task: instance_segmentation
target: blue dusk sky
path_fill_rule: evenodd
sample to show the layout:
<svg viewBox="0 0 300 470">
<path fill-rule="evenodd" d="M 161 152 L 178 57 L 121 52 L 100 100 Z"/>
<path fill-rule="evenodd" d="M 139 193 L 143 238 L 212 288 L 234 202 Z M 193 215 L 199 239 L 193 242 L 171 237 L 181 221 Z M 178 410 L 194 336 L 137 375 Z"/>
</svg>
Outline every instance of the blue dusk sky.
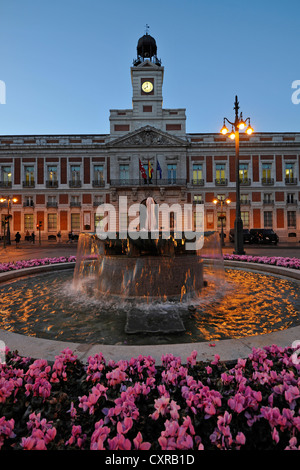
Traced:
<svg viewBox="0 0 300 470">
<path fill-rule="evenodd" d="M 149 34 L 155 38 L 158 50 L 157 55 L 164 67 L 163 108 L 186 108 L 186 128 L 188 133 L 219 132 L 224 116 L 232 120 L 234 116 L 233 105 L 237 94 L 244 117 L 251 116 L 251 123 L 257 132 L 300 132 L 300 105 L 292 102 L 293 82 L 300 79 L 299 38 L 300 0 L 253 0 L 249 1 L 219 0 L 109 0 L 0 0 L 0 36 L 1 52 L 0 73 L 2 102 L 5 83 L 5 103 L 0 103 L 0 135 L 77 134 L 109 134 L 109 109 L 132 108 L 132 94 L 130 68 L 135 58 L 138 39 L 145 33 L 145 24 L 150 25 Z"/>
</svg>

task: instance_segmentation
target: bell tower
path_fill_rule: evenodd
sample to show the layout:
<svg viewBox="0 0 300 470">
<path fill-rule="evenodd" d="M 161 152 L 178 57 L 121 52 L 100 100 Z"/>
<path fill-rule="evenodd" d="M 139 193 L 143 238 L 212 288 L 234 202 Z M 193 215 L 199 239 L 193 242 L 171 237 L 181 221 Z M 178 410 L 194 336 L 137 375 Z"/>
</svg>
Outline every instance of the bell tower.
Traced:
<svg viewBox="0 0 300 470">
<path fill-rule="evenodd" d="M 147 33 L 138 40 L 137 49 L 137 57 L 133 62 L 131 69 L 131 77 L 133 92 L 132 98 L 133 108 L 133 117 L 141 123 L 136 127 L 141 127 L 144 121 L 156 127 L 161 128 L 163 98 L 162 97 L 162 90 L 164 70 L 159 59 L 157 57 L 157 47 L 155 39 Z"/>
</svg>

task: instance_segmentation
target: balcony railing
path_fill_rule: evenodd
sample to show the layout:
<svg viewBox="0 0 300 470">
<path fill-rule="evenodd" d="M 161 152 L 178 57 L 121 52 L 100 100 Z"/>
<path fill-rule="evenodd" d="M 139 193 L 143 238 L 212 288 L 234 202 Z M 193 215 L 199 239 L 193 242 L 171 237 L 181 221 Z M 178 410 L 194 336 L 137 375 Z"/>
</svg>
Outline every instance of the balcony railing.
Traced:
<svg viewBox="0 0 300 470">
<path fill-rule="evenodd" d="M 244 201 L 242 198 L 240 204 L 243 205 L 250 205 L 251 203 L 252 202 L 248 199 L 244 199 Z"/>
<path fill-rule="evenodd" d="M 58 206 L 58 205 L 57 201 L 47 201 L 47 207 L 50 208 L 57 208 Z"/>
<path fill-rule="evenodd" d="M 272 199 L 263 199 L 263 204 L 268 205 L 272 205 L 274 204 L 274 200 Z"/>
<path fill-rule="evenodd" d="M 102 201 L 96 201 L 96 199 L 93 203 L 93 207 L 99 207 L 97 206 L 101 205 L 105 203 Z"/>
<path fill-rule="evenodd" d="M 71 201 L 70 203 L 70 207 L 81 207 L 81 202 L 79 201 Z"/>
<path fill-rule="evenodd" d="M 109 184 L 113 187 L 122 187 L 127 186 L 125 187 L 142 186 L 185 186 L 186 184 L 187 179 L 181 179 L 175 178 L 177 179 L 154 179 L 150 180 L 128 179 L 112 179 Z"/>
<path fill-rule="evenodd" d="M 80 188 L 81 186 L 81 180 L 70 180 L 69 183 L 69 187 L 72 188 Z"/>
<path fill-rule="evenodd" d="M 12 182 L 10 181 L 1 181 L 0 183 L 0 187 L 3 188 L 11 188 L 12 186 Z"/>
<path fill-rule="evenodd" d="M 192 181 L 192 185 L 197 186 L 204 186 L 204 179 L 193 179 Z"/>
<path fill-rule="evenodd" d="M 298 203 L 298 201 L 296 200 L 288 200 L 285 202 L 289 205 L 297 205 Z"/>
<path fill-rule="evenodd" d="M 204 201 L 202 200 L 195 200 L 194 198 L 193 203 L 194 204 L 204 204 Z"/>
<path fill-rule="evenodd" d="M 274 185 L 274 178 L 262 178 L 261 182 L 263 186 L 264 185 Z"/>
<path fill-rule="evenodd" d="M 240 185 L 245 186 L 250 186 L 251 184 L 251 179 L 249 178 L 240 178 Z"/>
<path fill-rule="evenodd" d="M 33 180 L 29 180 L 27 181 L 23 181 L 23 187 L 26 188 L 34 188 L 35 186 L 35 181 Z"/>
<path fill-rule="evenodd" d="M 58 186 L 58 180 L 47 180 L 46 183 L 46 187 L 49 188 L 57 188 Z"/>
<path fill-rule="evenodd" d="M 219 178 L 215 179 L 215 185 L 220 186 L 225 186 L 229 183 L 228 182 L 227 178 Z"/>
<path fill-rule="evenodd" d="M 25 201 L 23 204 L 23 208 L 29 207 L 34 208 L 34 202 L 32 201 Z"/>
<path fill-rule="evenodd" d="M 92 185 L 97 188 L 98 187 L 104 187 L 105 185 L 105 181 L 103 180 L 93 180 Z"/>
<path fill-rule="evenodd" d="M 285 178 L 285 184 L 290 185 L 296 185 L 297 183 L 297 178 L 294 178 L 289 177 Z"/>
</svg>

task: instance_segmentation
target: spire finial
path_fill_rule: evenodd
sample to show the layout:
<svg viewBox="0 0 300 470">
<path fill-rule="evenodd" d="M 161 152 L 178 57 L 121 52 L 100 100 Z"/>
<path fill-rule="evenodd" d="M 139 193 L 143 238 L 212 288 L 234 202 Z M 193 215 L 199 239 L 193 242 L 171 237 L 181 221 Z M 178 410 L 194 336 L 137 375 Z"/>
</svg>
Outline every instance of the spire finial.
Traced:
<svg viewBox="0 0 300 470">
<path fill-rule="evenodd" d="M 147 23 L 145 26 L 145 34 L 147 35 L 149 30 L 149 26 Z"/>
</svg>

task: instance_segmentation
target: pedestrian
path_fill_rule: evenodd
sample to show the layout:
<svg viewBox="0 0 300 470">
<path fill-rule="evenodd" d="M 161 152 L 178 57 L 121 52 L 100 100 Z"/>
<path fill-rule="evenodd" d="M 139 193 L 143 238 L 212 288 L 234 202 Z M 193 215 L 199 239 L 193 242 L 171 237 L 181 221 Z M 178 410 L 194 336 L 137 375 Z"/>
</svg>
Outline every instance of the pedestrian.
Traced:
<svg viewBox="0 0 300 470">
<path fill-rule="evenodd" d="M 21 237 L 21 236 L 19 232 L 17 232 L 15 236 L 16 246 L 17 249 L 20 241 Z"/>
<path fill-rule="evenodd" d="M 35 234 L 36 233 L 32 232 L 31 237 L 32 243 L 35 244 Z"/>
<path fill-rule="evenodd" d="M 60 230 L 57 234 L 58 242 L 59 244 L 61 241 L 61 232 Z"/>
<path fill-rule="evenodd" d="M 30 237 L 28 229 L 26 232 L 25 239 L 25 240 L 29 242 L 30 241 Z"/>
</svg>

